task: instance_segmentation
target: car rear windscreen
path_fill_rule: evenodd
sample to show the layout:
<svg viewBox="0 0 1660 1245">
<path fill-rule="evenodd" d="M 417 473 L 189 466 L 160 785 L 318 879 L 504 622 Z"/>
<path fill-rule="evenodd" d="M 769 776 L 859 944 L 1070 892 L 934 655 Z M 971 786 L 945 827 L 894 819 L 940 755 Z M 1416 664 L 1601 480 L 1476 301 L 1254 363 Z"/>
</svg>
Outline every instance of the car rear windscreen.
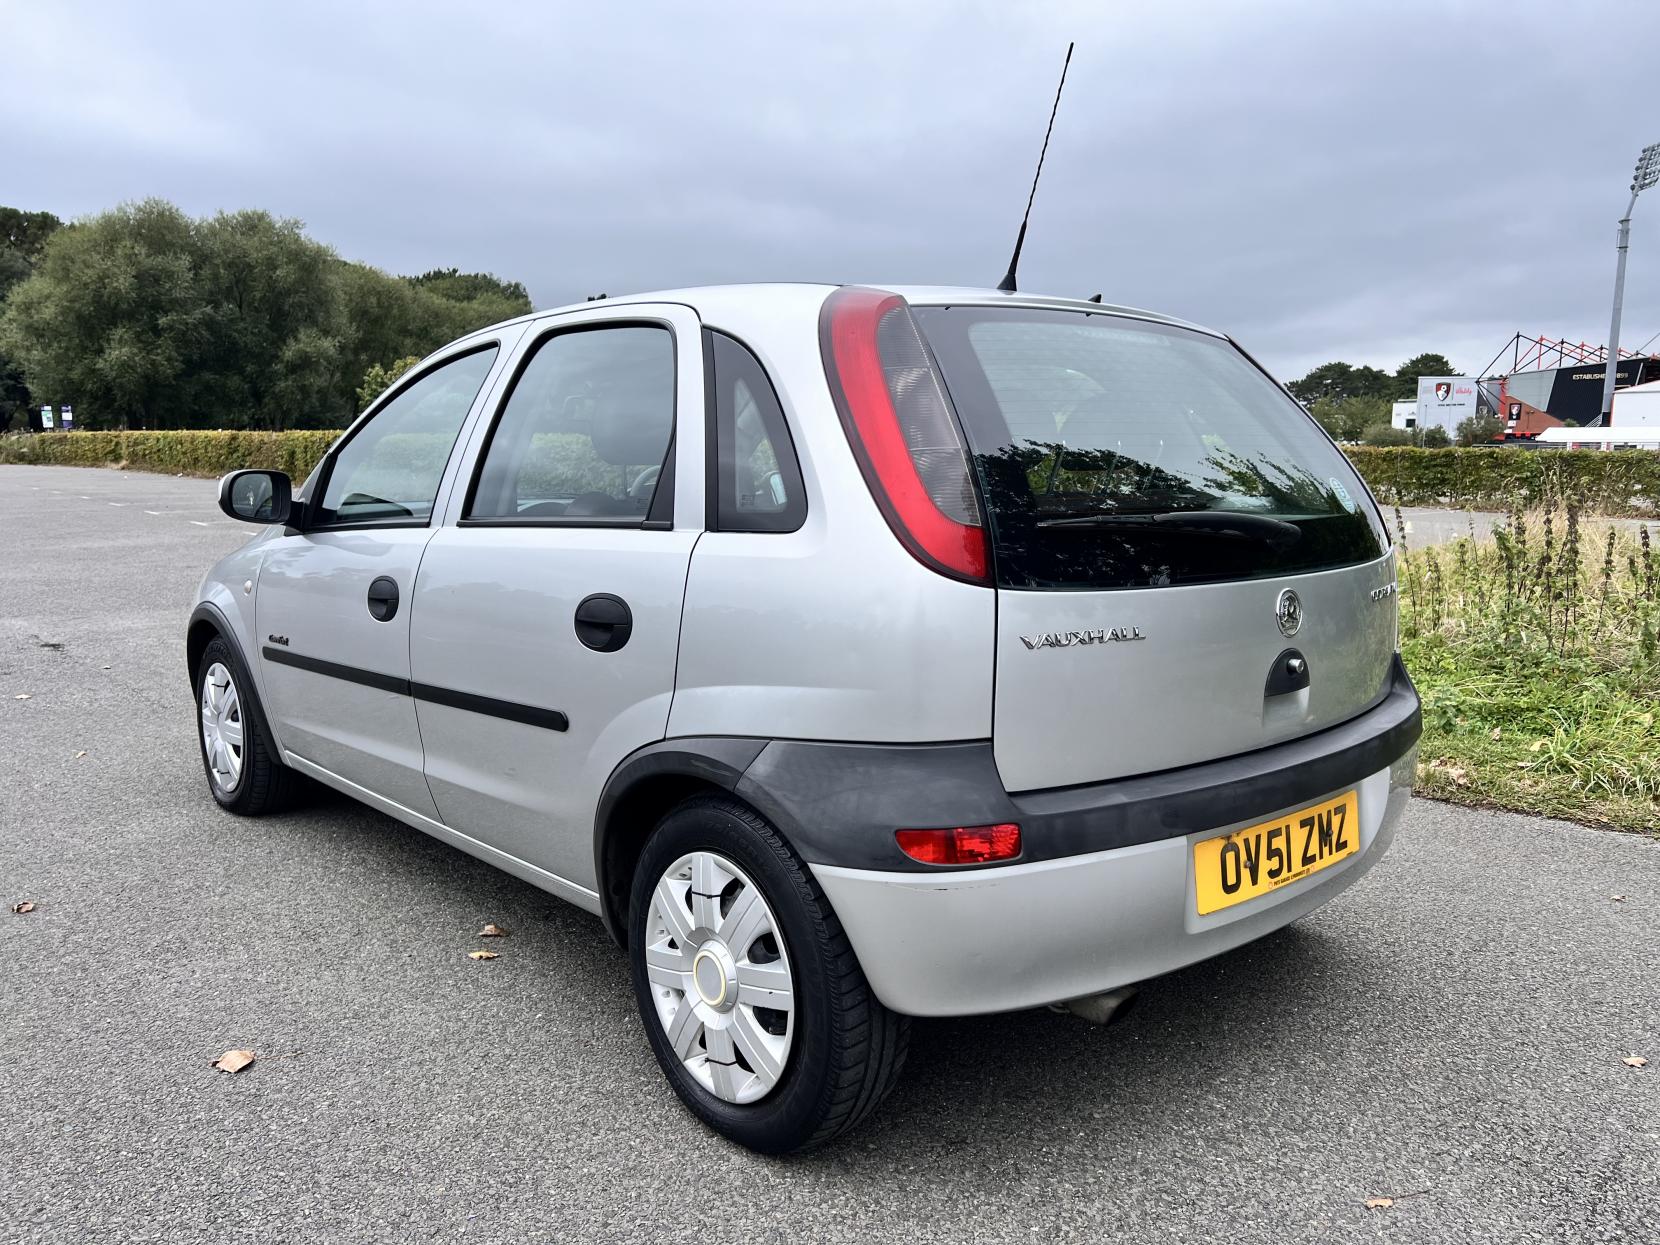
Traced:
<svg viewBox="0 0 1660 1245">
<path fill-rule="evenodd" d="M 1200 584 L 1316 571 L 1374 560 L 1387 548 L 1387 537 L 1354 471 L 1313 420 L 1230 343 L 1205 333 L 1103 313 L 1029 308 L 914 307 L 965 429 L 987 504 L 998 584 L 1008 588 L 1094 590 Z"/>
</svg>

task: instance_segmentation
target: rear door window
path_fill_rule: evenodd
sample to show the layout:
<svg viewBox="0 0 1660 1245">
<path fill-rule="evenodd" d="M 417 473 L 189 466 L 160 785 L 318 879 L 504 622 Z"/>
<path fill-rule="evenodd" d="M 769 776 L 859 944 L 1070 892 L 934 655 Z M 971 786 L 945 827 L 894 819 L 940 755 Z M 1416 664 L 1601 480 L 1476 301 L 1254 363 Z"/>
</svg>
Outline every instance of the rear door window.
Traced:
<svg viewBox="0 0 1660 1245">
<path fill-rule="evenodd" d="M 1107 314 L 1029 308 L 915 307 L 966 432 L 986 500 L 999 585 L 1018 588 L 1113 589 L 1197 584 L 1321 570 L 1376 559 L 1387 546 L 1386 537 L 1356 473 L 1316 424 L 1231 344 L 1204 333 Z"/>
<path fill-rule="evenodd" d="M 668 460 L 675 422 L 675 346 L 670 330 L 658 325 L 608 325 L 559 331 L 537 343 L 515 380 L 488 441 L 465 521 L 575 523 L 587 525 L 639 525 L 649 519 L 668 521 Z"/>
</svg>

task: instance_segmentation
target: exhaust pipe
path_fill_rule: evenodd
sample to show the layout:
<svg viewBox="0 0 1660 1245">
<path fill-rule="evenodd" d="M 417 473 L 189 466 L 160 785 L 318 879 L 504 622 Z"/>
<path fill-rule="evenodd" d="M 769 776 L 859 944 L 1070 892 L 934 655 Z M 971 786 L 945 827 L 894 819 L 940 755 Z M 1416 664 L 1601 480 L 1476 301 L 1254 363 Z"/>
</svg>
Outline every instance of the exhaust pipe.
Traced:
<svg viewBox="0 0 1660 1245">
<path fill-rule="evenodd" d="M 1105 1026 L 1116 1023 L 1126 1015 L 1138 993 L 1137 987 L 1132 985 L 1051 1005 L 1050 1009 L 1057 1012 L 1070 1013 L 1098 1026 Z"/>
</svg>

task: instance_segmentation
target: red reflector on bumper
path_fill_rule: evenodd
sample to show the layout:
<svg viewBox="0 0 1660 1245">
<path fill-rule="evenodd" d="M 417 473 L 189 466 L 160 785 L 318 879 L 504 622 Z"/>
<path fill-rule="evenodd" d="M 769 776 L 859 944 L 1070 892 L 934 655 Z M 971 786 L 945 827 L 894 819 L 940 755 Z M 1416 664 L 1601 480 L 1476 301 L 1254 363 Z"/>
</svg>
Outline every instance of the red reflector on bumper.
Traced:
<svg viewBox="0 0 1660 1245">
<path fill-rule="evenodd" d="M 1019 824 L 1003 823 L 998 825 L 931 829 L 904 829 L 896 831 L 897 844 L 910 857 L 923 863 L 938 865 L 966 865 L 1013 859 L 1021 854 L 1021 834 Z"/>
</svg>

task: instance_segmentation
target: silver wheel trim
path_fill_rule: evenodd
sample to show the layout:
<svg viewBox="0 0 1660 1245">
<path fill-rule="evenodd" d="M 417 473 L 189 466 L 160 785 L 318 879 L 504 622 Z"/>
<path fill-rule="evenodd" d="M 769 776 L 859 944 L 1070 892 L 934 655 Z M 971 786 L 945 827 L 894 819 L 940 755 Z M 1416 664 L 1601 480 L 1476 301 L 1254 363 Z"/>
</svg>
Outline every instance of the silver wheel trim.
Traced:
<svg viewBox="0 0 1660 1245">
<path fill-rule="evenodd" d="M 201 694 L 201 732 L 204 753 L 212 781 L 219 790 L 228 794 L 236 789 L 242 773 L 244 757 L 244 725 L 239 693 L 233 678 L 224 663 L 215 662 L 208 669 L 203 680 Z"/>
<path fill-rule="evenodd" d="M 774 915 L 756 884 L 733 863 L 715 852 L 699 851 L 679 858 L 659 878 L 646 918 L 645 963 L 656 1014 L 672 1049 L 686 1070 L 707 1090 L 727 1103 L 744 1104 L 756 1102 L 776 1087 L 788 1063 L 794 1031 L 794 993 L 788 950 Z"/>
</svg>

